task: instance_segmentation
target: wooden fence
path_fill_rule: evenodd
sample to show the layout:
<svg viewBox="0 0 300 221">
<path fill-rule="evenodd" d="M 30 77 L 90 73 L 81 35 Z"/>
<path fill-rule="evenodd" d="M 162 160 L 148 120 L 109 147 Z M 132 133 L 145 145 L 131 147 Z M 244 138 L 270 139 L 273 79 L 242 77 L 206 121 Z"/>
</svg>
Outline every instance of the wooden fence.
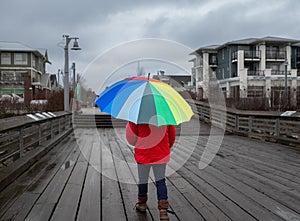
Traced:
<svg viewBox="0 0 300 221">
<path fill-rule="evenodd" d="M 32 149 L 38 146 L 42 145 L 49 140 L 54 138 L 64 131 L 69 129 L 72 125 L 72 115 L 68 113 L 61 112 L 53 113 L 43 113 L 34 115 L 22 116 L 5 119 L 0 119 L 0 163 L 5 164 L 9 161 L 13 160 L 14 161 L 22 156 Z"/>
<path fill-rule="evenodd" d="M 206 103 L 197 101 L 192 104 L 192 108 L 198 113 L 200 120 L 204 121 L 216 126 L 224 128 L 226 131 L 238 134 L 245 135 L 252 137 L 256 137 L 271 141 L 281 142 L 295 146 L 299 146 L 300 142 L 300 116 L 293 116 L 295 117 L 287 116 L 280 116 L 280 113 L 271 112 L 249 111 L 242 111 L 225 108 L 220 106 L 216 106 L 210 107 L 210 105 Z"/>
</svg>

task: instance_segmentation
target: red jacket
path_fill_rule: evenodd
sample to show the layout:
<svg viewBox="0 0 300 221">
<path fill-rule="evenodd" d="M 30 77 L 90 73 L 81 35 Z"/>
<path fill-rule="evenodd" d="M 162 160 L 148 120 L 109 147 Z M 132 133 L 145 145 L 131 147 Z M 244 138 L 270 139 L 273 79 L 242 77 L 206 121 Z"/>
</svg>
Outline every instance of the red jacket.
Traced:
<svg viewBox="0 0 300 221">
<path fill-rule="evenodd" d="M 135 124 L 131 122 L 128 122 L 126 128 L 126 138 L 128 143 L 135 146 L 134 153 L 135 159 L 137 163 L 146 164 L 163 164 L 169 162 L 170 158 L 170 149 L 173 145 L 175 141 L 176 135 L 176 131 L 175 126 L 171 125 L 167 125 L 158 127 L 153 125 L 145 124 Z"/>
</svg>

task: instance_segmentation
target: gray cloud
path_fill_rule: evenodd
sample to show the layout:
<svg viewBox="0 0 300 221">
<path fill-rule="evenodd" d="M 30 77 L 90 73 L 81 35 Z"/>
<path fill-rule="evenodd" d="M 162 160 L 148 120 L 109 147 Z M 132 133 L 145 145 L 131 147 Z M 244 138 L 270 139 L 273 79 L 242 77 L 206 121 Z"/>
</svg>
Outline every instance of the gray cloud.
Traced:
<svg viewBox="0 0 300 221">
<path fill-rule="evenodd" d="M 53 64 L 47 68 L 49 72 L 56 73 L 59 68 L 63 68 L 64 58 L 63 47 L 64 43 L 63 34 L 80 37 L 79 43 L 83 50 L 76 52 L 70 52 L 70 63 L 76 60 L 78 73 L 82 73 L 87 66 L 93 59 L 111 48 L 124 42 L 144 38 L 158 38 L 169 39 L 184 44 L 193 49 L 210 44 L 220 44 L 233 40 L 251 37 L 276 36 L 300 39 L 300 0 L 217 0 L 203 1 L 195 0 L 175 1 L 171 0 L 165 1 L 158 0 L 146 1 L 135 0 L 131 1 L 116 0 L 112 1 L 104 1 L 90 0 L 80 1 L 12 0 L 1 2 L 0 15 L 0 25 L 1 29 L 0 36 L 0 41 L 18 41 L 35 48 L 46 49 Z M 86 79 L 87 85 L 96 79 Z"/>
</svg>

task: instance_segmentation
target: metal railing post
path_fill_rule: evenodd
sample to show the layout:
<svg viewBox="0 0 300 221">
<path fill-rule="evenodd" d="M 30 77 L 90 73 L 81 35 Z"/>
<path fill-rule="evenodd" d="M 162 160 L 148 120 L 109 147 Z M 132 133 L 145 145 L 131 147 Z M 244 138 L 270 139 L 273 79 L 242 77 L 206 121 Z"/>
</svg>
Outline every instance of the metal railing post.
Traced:
<svg viewBox="0 0 300 221">
<path fill-rule="evenodd" d="M 235 130 L 238 131 L 239 127 L 239 116 L 237 115 L 235 115 Z"/>
<path fill-rule="evenodd" d="M 61 131 L 61 122 L 60 124 L 61 118 L 58 118 L 58 132 L 60 135 Z"/>
<path fill-rule="evenodd" d="M 69 128 L 72 127 L 72 116 L 70 115 L 68 115 L 69 123 Z"/>
<path fill-rule="evenodd" d="M 66 130 L 67 126 L 67 119 L 66 121 L 67 116 L 64 116 L 64 130 Z"/>
<path fill-rule="evenodd" d="M 38 145 L 41 145 L 42 133 L 41 123 L 40 125 L 39 123 L 38 128 Z"/>
<path fill-rule="evenodd" d="M 248 120 L 248 124 L 249 130 L 248 128 L 249 132 L 252 132 L 253 124 L 253 117 L 251 116 L 249 116 Z"/>
<path fill-rule="evenodd" d="M 50 120 L 50 139 L 54 138 L 53 137 L 53 120 Z"/>
<path fill-rule="evenodd" d="M 22 157 L 24 149 L 24 137 L 23 139 L 24 133 L 24 129 L 22 126 L 19 130 L 19 157 Z"/>
<path fill-rule="evenodd" d="M 275 125 L 275 136 L 280 136 L 280 119 L 278 118 L 276 118 Z"/>
</svg>

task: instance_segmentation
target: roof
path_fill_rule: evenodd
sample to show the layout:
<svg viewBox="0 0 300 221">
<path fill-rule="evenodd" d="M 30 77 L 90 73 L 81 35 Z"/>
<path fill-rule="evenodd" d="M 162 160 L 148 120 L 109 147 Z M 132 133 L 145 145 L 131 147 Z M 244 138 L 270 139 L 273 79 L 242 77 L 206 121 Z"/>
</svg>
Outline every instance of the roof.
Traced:
<svg viewBox="0 0 300 221">
<path fill-rule="evenodd" d="M 296 43 L 294 44 L 293 45 L 293 46 L 300 47 L 300 43 Z"/>
<path fill-rule="evenodd" d="M 194 55 L 200 52 L 205 51 L 213 51 L 220 47 L 220 45 L 210 45 L 202 47 L 191 53 L 190 54 L 190 55 Z"/>
<path fill-rule="evenodd" d="M 45 57 L 39 50 L 35 49 L 32 48 L 24 44 L 17 42 L 8 42 L 0 41 L 0 51 L 11 51 L 34 52 L 43 57 Z"/>
<path fill-rule="evenodd" d="M 258 40 L 258 38 L 248 38 L 244 39 L 238 40 L 227 42 L 226 45 L 229 44 L 227 45 L 236 44 L 251 44 Z"/>
<path fill-rule="evenodd" d="M 221 45 L 207 45 L 209 46 L 205 46 L 200 49 L 212 49 L 212 50 L 216 49 Z"/>
<path fill-rule="evenodd" d="M 279 37 L 267 36 L 266 37 L 258 38 L 249 38 L 233 41 L 228 42 L 220 46 L 223 47 L 229 45 L 245 45 L 256 44 L 260 42 L 264 42 L 281 43 L 300 43 L 300 40 L 291 39 Z"/>
<path fill-rule="evenodd" d="M 289 42 L 291 43 L 300 42 L 300 40 L 292 39 L 277 37 L 267 36 L 265 37 L 264 37 L 260 39 L 261 41 L 276 42 Z"/>
<path fill-rule="evenodd" d="M 191 75 L 153 75 L 153 78 L 161 81 L 171 85 L 171 86 L 175 87 L 179 85 L 183 86 L 182 85 L 182 83 L 187 84 L 191 81 Z"/>
<path fill-rule="evenodd" d="M 277 37 L 269 36 L 265 36 L 267 37 L 257 38 L 248 38 L 237 40 L 230 41 L 221 45 L 214 45 L 204 46 L 199 48 L 190 54 L 191 55 L 193 55 L 202 51 L 212 50 L 216 50 L 224 47 L 230 45 L 247 45 L 256 44 L 260 42 L 264 42 L 281 43 L 291 43 L 296 46 L 300 46 L 300 40 L 291 39 L 287 38 Z"/>
</svg>

